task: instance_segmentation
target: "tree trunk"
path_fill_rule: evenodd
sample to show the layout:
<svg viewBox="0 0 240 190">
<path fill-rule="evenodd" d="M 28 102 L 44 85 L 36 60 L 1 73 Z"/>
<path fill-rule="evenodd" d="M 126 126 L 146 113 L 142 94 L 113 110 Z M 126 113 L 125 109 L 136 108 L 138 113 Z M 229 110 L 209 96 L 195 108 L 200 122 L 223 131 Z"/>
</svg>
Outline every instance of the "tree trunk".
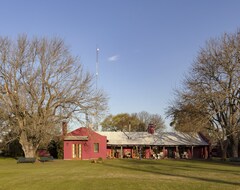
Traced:
<svg viewBox="0 0 240 190">
<path fill-rule="evenodd" d="M 22 146 L 23 152 L 24 150 L 25 157 L 35 157 L 38 146 L 35 145 L 34 147 L 34 144 L 31 142 L 29 142 L 27 136 L 25 132 L 24 131 L 21 133 L 20 140 L 21 141 L 19 141 Z"/>
<path fill-rule="evenodd" d="M 239 141 L 239 137 L 236 135 L 234 134 L 232 135 L 230 141 L 231 139 L 231 147 L 232 153 L 232 157 L 237 158 L 238 156 L 238 151 Z"/>
<path fill-rule="evenodd" d="M 221 153 L 222 159 L 222 160 L 226 161 L 227 157 L 227 152 L 228 144 L 228 140 L 223 140 L 225 141 L 220 141 L 221 151 L 222 155 Z"/>
</svg>

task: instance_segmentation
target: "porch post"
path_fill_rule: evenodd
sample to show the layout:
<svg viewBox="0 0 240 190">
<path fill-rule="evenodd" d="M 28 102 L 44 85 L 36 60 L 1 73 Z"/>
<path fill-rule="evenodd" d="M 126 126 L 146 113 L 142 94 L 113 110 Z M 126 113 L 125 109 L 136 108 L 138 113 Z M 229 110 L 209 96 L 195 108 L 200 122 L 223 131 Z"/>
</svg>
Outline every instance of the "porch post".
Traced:
<svg viewBox="0 0 240 190">
<path fill-rule="evenodd" d="M 175 158 L 180 158 L 178 146 L 176 146 L 176 149 Z"/>
<path fill-rule="evenodd" d="M 138 146 L 136 146 L 136 157 L 139 157 Z"/>
<path fill-rule="evenodd" d="M 192 154 L 191 157 L 192 159 L 194 154 L 193 153 L 194 146 L 192 146 L 191 153 Z"/>
<path fill-rule="evenodd" d="M 111 147 L 111 157 L 114 158 L 115 156 L 115 149 L 112 145 Z"/>
<path fill-rule="evenodd" d="M 123 156 L 123 148 L 124 147 L 120 146 L 121 150 L 120 151 L 120 157 L 122 160 Z"/>
<path fill-rule="evenodd" d="M 165 154 L 165 146 L 163 146 L 163 157 L 164 159 L 166 155 Z"/>
<path fill-rule="evenodd" d="M 204 158 L 207 159 L 208 157 L 208 147 L 206 146 L 203 148 L 205 149 L 204 154 Z"/>
<path fill-rule="evenodd" d="M 151 144 L 149 147 L 149 158 L 152 158 L 152 153 Z"/>
<path fill-rule="evenodd" d="M 151 156 L 151 147 L 149 146 L 150 147 L 146 147 L 146 152 L 147 150 L 146 154 L 146 158 L 148 158 L 148 160 Z M 147 153 L 148 151 L 148 155 Z"/>
<path fill-rule="evenodd" d="M 111 146 L 110 154 L 110 158 L 113 158 L 113 147 Z"/>
</svg>

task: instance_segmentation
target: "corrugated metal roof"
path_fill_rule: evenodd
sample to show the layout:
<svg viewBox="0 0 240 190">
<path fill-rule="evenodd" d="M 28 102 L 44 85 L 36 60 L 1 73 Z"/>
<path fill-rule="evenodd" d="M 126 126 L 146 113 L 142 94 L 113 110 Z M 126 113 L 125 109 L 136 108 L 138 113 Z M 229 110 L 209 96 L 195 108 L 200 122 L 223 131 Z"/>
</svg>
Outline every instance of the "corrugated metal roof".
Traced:
<svg viewBox="0 0 240 190">
<path fill-rule="evenodd" d="M 202 139 L 200 135 L 196 133 L 192 134 L 183 133 L 179 132 L 167 132 L 150 134 L 147 132 L 98 132 L 100 135 L 107 136 L 108 143 L 106 144 L 111 145 L 164 145 L 168 146 L 189 145 L 208 145 L 208 143 Z"/>
</svg>

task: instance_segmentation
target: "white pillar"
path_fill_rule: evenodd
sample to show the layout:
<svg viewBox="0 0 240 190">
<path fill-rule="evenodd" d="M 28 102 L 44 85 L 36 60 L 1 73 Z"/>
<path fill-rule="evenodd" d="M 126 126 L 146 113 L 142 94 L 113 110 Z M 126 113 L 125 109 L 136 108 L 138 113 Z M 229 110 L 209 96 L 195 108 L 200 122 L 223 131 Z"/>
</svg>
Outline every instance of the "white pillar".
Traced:
<svg viewBox="0 0 240 190">
<path fill-rule="evenodd" d="M 121 145 L 121 148 L 120 153 L 121 153 L 120 157 L 122 160 L 123 156 L 123 147 Z"/>
</svg>

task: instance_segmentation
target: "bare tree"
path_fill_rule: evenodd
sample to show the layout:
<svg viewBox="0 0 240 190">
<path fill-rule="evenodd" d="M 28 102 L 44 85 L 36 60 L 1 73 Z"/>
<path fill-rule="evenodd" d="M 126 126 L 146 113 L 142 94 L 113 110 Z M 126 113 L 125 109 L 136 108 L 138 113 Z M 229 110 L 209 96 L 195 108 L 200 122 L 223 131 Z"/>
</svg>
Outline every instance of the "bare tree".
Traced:
<svg viewBox="0 0 240 190">
<path fill-rule="evenodd" d="M 151 114 L 145 111 L 143 111 L 138 113 L 137 112 L 137 117 L 144 126 L 144 127 L 143 131 L 147 130 L 147 128 L 150 123 L 154 124 L 155 128 L 155 130 L 162 131 L 167 127 L 165 126 L 163 118 L 162 119 L 161 115 L 157 114 Z"/>
<path fill-rule="evenodd" d="M 185 88 L 181 93 L 180 100 L 185 105 L 192 105 L 196 107 L 194 109 L 199 111 L 199 113 L 204 112 L 204 117 L 207 117 L 210 123 L 209 127 L 219 139 L 223 153 L 223 158 L 226 158 L 226 152 L 228 144 L 232 147 L 232 157 L 238 157 L 238 147 L 240 131 L 240 33 L 238 32 L 233 34 L 224 34 L 221 38 L 213 39 L 208 41 L 205 48 L 201 49 L 197 58 L 192 67 L 191 71 L 184 84 Z"/>
<path fill-rule="evenodd" d="M 14 132 L 19 140 L 26 157 L 33 157 L 37 149 L 41 143 L 50 141 L 48 140 L 59 131 L 59 125 L 63 119 L 69 119 L 78 118 L 79 114 L 85 113 L 87 109 L 90 115 L 98 105 L 99 112 L 104 111 L 107 105 L 107 99 L 103 92 L 94 90 L 92 82 L 92 75 L 84 71 L 77 58 L 71 55 L 68 48 L 61 39 L 55 38 L 50 40 L 46 38 L 37 38 L 29 40 L 25 35 L 18 37 L 17 41 L 15 42 L 6 37 L 0 37 L 0 92 L 1 117 L 4 122 L 0 129 L 6 128 Z"/>
</svg>

